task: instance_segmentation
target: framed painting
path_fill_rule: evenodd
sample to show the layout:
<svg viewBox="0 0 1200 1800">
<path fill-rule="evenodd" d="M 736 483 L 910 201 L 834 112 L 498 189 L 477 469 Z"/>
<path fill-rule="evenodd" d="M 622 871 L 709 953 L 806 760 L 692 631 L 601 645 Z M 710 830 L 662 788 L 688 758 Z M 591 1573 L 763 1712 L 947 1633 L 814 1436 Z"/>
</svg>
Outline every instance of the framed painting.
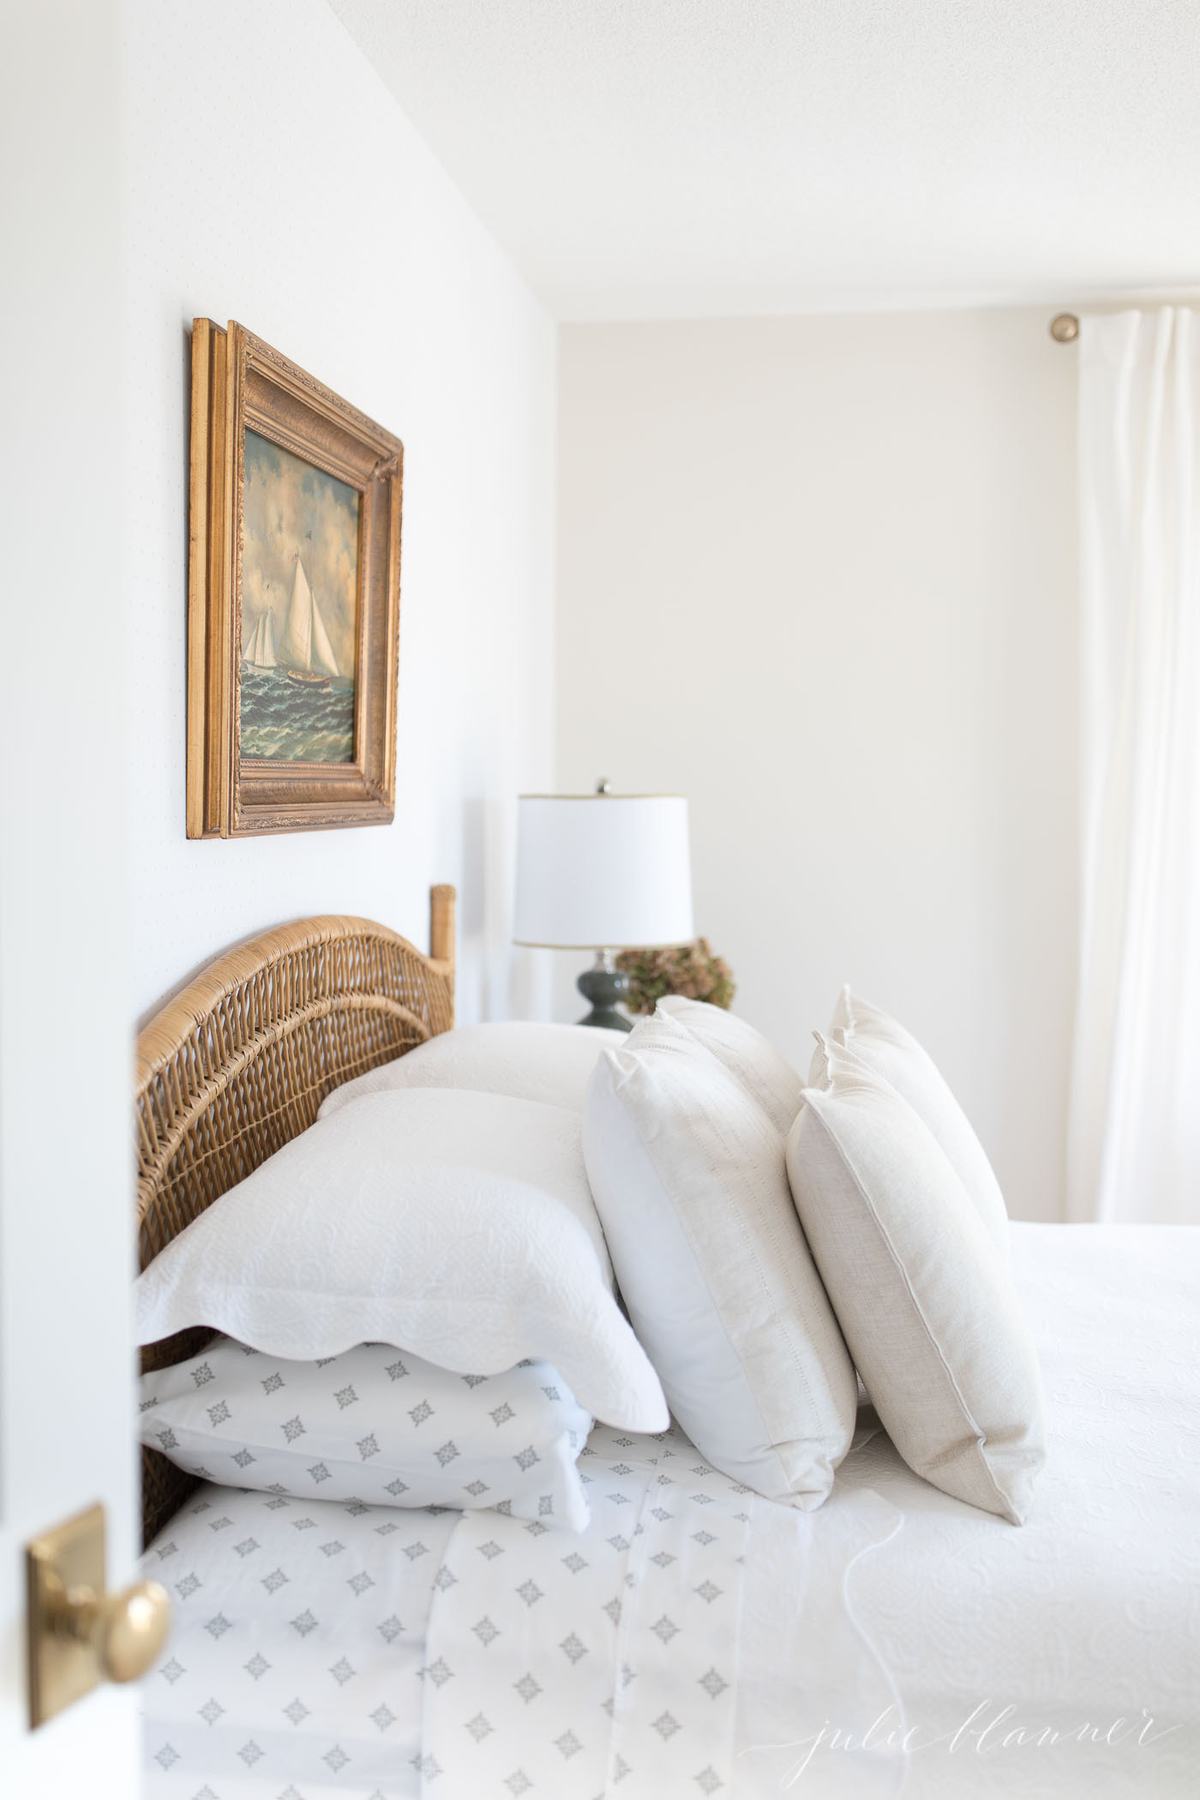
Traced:
<svg viewBox="0 0 1200 1800">
<path fill-rule="evenodd" d="M 393 818 L 403 451 L 400 441 L 240 325 L 193 320 L 188 643 L 187 836 L 230 836 L 387 823 Z"/>
</svg>

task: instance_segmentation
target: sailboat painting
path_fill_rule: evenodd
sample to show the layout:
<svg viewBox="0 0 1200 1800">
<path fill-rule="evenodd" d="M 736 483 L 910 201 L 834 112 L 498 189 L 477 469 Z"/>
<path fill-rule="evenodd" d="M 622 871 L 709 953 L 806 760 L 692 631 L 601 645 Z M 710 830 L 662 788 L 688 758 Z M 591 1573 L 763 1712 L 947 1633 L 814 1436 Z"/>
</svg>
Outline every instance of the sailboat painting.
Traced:
<svg viewBox="0 0 1200 1800">
<path fill-rule="evenodd" d="M 350 763 L 354 758 L 354 738 L 360 495 L 357 490 L 248 428 L 245 432 L 242 581 L 242 655 L 240 693 L 241 755 L 247 759 L 325 764 Z"/>
<path fill-rule="evenodd" d="M 239 323 L 197 317 L 192 320 L 189 473 L 186 831 L 194 839 L 389 825 L 395 814 L 404 445 L 402 440 Z"/>
</svg>

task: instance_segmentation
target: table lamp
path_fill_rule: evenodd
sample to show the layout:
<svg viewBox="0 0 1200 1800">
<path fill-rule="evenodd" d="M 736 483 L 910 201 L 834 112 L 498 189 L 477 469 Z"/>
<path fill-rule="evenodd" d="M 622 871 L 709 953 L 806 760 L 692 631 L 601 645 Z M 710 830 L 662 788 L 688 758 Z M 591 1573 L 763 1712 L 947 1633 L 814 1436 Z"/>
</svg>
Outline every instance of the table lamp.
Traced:
<svg viewBox="0 0 1200 1800">
<path fill-rule="evenodd" d="M 679 796 L 614 794 L 602 779 L 592 795 L 524 795 L 519 797 L 517 883 L 514 942 L 526 946 L 596 950 L 596 960 L 576 984 L 592 1009 L 579 1023 L 629 1031 L 632 1022 L 616 1008 L 628 985 L 628 977 L 614 967 L 614 950 L 690 943 L 694 936 L 692 909 L 687 800 Z"/>
</svg>

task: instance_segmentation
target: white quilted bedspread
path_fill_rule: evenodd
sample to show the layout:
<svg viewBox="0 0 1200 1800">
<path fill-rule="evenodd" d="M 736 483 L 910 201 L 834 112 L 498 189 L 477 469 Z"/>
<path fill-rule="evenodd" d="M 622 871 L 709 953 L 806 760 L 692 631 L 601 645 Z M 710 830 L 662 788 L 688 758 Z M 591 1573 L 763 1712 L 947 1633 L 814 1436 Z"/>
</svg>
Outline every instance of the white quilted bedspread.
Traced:
<svg viewBox="0 0 1200 1800">
<path fill-rule="evenodd" d="M 902 1532 L 852 1571 L 851 1605 L 895 1679 L 910 1729 L 909 1800 L 1180 1800 L 1200 1794 L 1200 1229 L 1178 1227 L 1022 1225 L 1013 1226 L 1013 1267 L 1039 1347 L 1047 1399 L 1047 1456 L 1027 1523 L 1019 1530 L 959 1504 L 913 1476 L 880 1434 L 844 1464 L 838 1486 L 843 1497 L 869 1487 L 903 1512 Z"/>
</svg>

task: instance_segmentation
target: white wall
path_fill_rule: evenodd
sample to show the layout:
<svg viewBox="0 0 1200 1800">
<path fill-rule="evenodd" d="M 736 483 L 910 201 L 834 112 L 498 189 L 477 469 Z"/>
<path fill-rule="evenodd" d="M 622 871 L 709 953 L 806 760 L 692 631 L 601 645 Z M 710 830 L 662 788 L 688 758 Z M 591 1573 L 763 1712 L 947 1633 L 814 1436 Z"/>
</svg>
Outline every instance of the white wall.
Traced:
<svg viewBox="0 0 1200 1800">
<path fill-rule="evenodd" d="M 521 786 L 545 784 L 550 769 L 555 331 L 323 0 L 213 0 L 200 10 L 157 0 L 126 0 L 127 426 L 130 472 L 126 502 L 133 719 L 126 782 L 132 857 L 134 1001 L 143 1011 L 216 950 L 247 933 L 304 913 L 346 910 L 381 918 L 425 945 L 428 883 L 443 878 L 460 884 L 460 1017 L 536 1004 L 532 963 L 516 963 L 508 945 L 513 797 Z M 403 438 L 406 447 L 396 821 L 390 828 L 190 844 L 184 837 L 185 655 L 188 328 L 193 314 L 241 321 Z"/>
<path fill-rule="evenodd" d="M 1074 351 L 1051 342 L 1041 310 L 564 328 L 560 344 L 558 785 L 566 789 L 606 772 L 617 786 L 690 795 L 698 925 L 734 964 L 739 1008 L 807 1067 L 811 1028 L 824 1025 L 843 979 L 908 1022 L 939 1061 L 978 1127 L 1017 1216 L 1055 1218 L 1061 1210 L 1065 1091 L 1075 965 Z"/>
</svg>

